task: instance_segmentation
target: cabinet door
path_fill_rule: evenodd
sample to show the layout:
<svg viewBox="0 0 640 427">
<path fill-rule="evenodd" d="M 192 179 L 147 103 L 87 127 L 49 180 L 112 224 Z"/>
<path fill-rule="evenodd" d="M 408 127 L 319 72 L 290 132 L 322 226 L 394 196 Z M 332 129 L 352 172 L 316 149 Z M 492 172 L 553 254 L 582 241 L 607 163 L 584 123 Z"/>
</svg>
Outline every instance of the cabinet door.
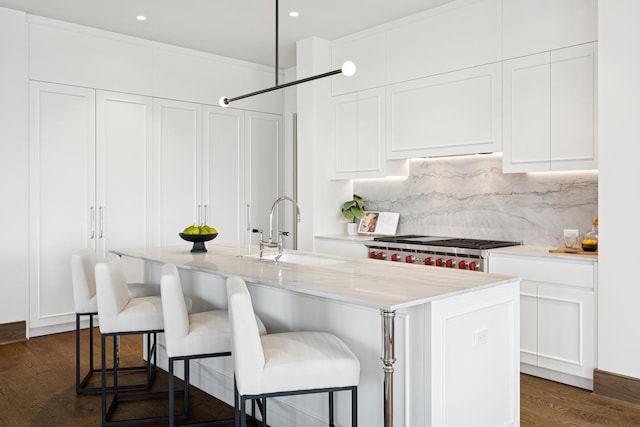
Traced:
<svg viewBox="0 0 640 427">
<path fill-rule="evenodd" d="M 590 290 L 560 286 L 539 284 L 538 289 L 538 366 L 591 379 L 593 374 L 595 345 L 594 293 Z"/>
<path fill-rule="evenodd" d="M 597 40 L 597 0 L 503 0 L 503 51 L 504 59 L 513 58 L 590 42 Z"/>
<path fill-rule="evenodd" d="M 332 70 L 341 68 L 344 62 L 349 61 L 353 62 L 356 66 L 356 73 L 352 76 L 348 77 L 341 74 L 331 78 L 332 90 L 332 96 L 383 86 L 385 82 L 385 35 L 384 33 L 380 33 L 353 40 L 338 42 L 332 49 Z"/>
<path fill-rule="evenodd" d="M 241 176 L 244 172 L 243 151 L 244 145 L 244 113 L 241 111 L 210 106 L 203 106 L 204 129 L 203 134 L 203 159 L 205 159 L 204 175 L 203 179 L 205 222 L 219 231 L 215 242 L 241 244 L 245 234 L 246 225 L 243 221 L 244 210 L 243 206 L 244 200 Z"/>
<path fill-rule="evenodd" d="M 245 243 L 250 243 L 252 239 L 251 229 L 264 229 L 266 239 L 269 228 L 269 216 L 273 202 L 279 197 L 279 154 L 282 141 L 282 119 L 280 115 L 252 112 L 247 112 L 245 116 L 245 135 L 246 141 L 244 187 L 245 185 L 245 198 L 247 231 L 245 235 Z M 273 214 L 273 226 L 274 240 L 278 221 L 278 211 Z M 293 223 L 280 229 L 294 232 Z"/>
<path fill-rule="evenodd" d="M 185 243 L 178 235 L 187 225 L 201 222 L 203 208 L 201 201 L 202 196 L 201 183 L 202 164 L 201 143 L 201 105 L 161 99 L 154 99 L 153 111 L 154 141 L 154 203 L 154 245 L 165 246 Z"/>
<path fill-rule="evenodd" d="M 353 93 L 333 98 L 334 111 L 333 112 L 335 155 L 336 162 L 335 167 L 335 176 L 338 178 L 352 178 L 356 177 L 358 166 L 358 102 L 357 93 Z"/>
<path fill-rule="evenodd" d="M 520 361 L 526 363 L 536 366 L 538 362 L 538 313 L 537 284 L 526 280 L 522 280 L 520 288 Z"/>
<path fill-rule="evenodd" d="M 550 116 L 551 97 L 550 92 L 551 84 L 550 75 L 549 52 L 503 62 L 503 172 L 548 171 L 550 168 L 550 135 L 551 131 Z"/>
<path fill-rule="evenodd" d="M 96 234 L 95 213 L 95 92 L 89 89 L 36 82 L 32 82 L 30 89 L 30 178 L 29 187 L 30 201 L 29 236 L 30 246 L 29 329 L 74 321 L 74 306 L 70 267 L 71 254 L 85 247 L 94 247 Z"/>
<path fill-rule="evenodd" d="M 98 91 L 96 106 L 96 141 L 97 161 L 96 190 L 98 255 L 106 258 L 109 248 L 144 247 L 151 243 L 152 231 L 151 227 L 152 137 L 152 99 L 126 94 Z M 129 281 L 141 282 L 144 278 L 143 263 L 130 259 L 124 259 L 127 277 Z"/>
<path fill-rule="evenodd" d="M 597 87 L 597 65 L 596 44 L 592 43 L 551 52 L 551 141 L 550 146 L 551 170 L 597 169 L 597 138 L 596 123 Z"/>
<path fill-rule="evenodd" d="M 496 63 L 394 85 L 387 86 L 386 102 L 387 106 L 387 158 L 406 158 L 426 156 L 438 156 L 481 153 L 502 151 L 500 117 L 501 105 L 500 64 Z"/>
</svg>

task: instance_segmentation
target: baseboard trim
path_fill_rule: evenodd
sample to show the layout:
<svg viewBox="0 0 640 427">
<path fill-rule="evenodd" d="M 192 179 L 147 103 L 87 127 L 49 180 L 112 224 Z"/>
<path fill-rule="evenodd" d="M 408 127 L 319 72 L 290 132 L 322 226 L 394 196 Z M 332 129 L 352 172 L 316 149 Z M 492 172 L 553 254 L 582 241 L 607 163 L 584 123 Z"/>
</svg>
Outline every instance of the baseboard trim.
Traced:
<svg viewBox="0 0 640 427">
<path fill-rule="evenodd" d="M 640 404 L 640 379 L 597 369 L 594 369 L 594 394 L 627 402 L 635 404 Z"/>
<path fill-rule="evenodd" d="M 18 321 L 20 322 L 15 322 L 0 324 L 0 345 L 26 341 L 26 321 Z"/>
</svg>

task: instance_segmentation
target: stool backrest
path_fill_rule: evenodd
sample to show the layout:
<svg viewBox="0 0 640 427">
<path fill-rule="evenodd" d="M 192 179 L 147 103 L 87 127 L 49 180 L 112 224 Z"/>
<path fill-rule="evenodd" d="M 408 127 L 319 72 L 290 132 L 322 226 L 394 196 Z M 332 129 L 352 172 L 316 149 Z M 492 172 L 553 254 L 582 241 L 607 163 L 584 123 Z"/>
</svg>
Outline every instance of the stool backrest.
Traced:
<svg viewBox="0 0 640 427">
<path fill-rule="evenodd" d="M 122 264 L 119 257 L 105 262 L 96 263 L 95 270 L 96 289 L 100 330 L 103 333 L 117 332 L 117 316 L 127 304 L 130 299 L 127 282 Z"/>
<path fill-rule="evenodd" d="M 95 268 L 96 260 L 95 253 L 93 249 L 86 248 L 71 255 L 71 266 L 73 293 L 75 310 L 76 313 L 89 313 L 95 310 L 90 307 L 89 301 L 96 295 L 95 272 Z"/>
<path fill-rule="evenodd" d="M 259 392 L 265 360 L 263 349 L 250 295 L 244 281 L 236 276 L 232 276 L 227 279 L 228 308 L 232 346 L 232 358 L 233 356 L 237 388 L 241 394 L 250 394 Z"/>
<path fill-rule="evenodd" d="M 176 353 L 172 349 L 174 341 L 185 337 L 189 332 L 189 316 L 187 307 L 184 296 L 179 273 L 175 265 L 171 264 L 167 264 L 163 266 L 161 280 L 161 294 L 164 322 L 164 329 L 168 355 Z"/>
</svg>

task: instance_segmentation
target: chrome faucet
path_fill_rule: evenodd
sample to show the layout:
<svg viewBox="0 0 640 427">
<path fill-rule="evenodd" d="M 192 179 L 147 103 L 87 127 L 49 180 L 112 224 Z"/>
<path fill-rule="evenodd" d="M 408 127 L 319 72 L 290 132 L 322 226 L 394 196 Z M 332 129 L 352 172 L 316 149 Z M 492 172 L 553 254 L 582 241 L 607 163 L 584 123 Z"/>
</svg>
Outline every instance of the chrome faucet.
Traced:
<svg viewBox="0 0 640 427">
<path fill-rule="evenodd" d="M 271 208 L 269 219 L 269 237 L 267 242 L 263 240 L 262 235 L 260 238 L 260 251 L 261 255 L 263 247 L 278 247 L 278 254 L 274 260 L 275 263 L 282 256 L 283 248 L 283 236 L 288 236 L 289 232 L 277 230 L 277 242 L 274 242 L 273 235 L 273 215 L 276 205 L 283 201 L 289 201 L 293 203 L 296 209 L 296 219 L 298 223 L 300 220 L 300 209 L 298 203 L 292 198 L 288 196 L 281 196 L 275 200 Z"/>
</svg>

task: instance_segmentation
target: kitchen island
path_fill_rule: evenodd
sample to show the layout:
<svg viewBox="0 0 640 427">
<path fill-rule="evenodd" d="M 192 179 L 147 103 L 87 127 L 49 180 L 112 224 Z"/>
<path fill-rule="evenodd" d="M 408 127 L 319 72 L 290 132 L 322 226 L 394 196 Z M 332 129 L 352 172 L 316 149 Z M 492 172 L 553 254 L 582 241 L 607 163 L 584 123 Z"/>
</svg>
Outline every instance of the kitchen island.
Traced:
<svg viewBox="0 0 640 427">
<path fill-rule="evenodd" d="M 207 253 L 191 253 L 188 245 L 172 247 L 112 251 L 118 255 L 145 260 L 147 280 L 158 282 L 163 263 L 175 263 L 180 270 L 185 293 L 193 299 L 193 311 L 226 307 L 226 276 L 237 275 L 245 280 L 251 292 L 256 313 L 261 317 L 270 333 L 291 330 L 321 330 L 333 333 L 342 338 L 360 360 L 359 421 L 361 426 L 519 426 L 519 278 L 501 275 L 394 263 L 381 263 L 366 259 L 341 259 L 289 250 L 277 263 L 259 258 L 257 248 L 209 243 Z M 270 405 L 269 419 L 272 426 L 326 426 L 326 396 L 299 396 L 291 399 L 275 399 Z M 192 368 L 192 383 L 229 404 L 233 403 L 233 369 L 230 357 L 222 360 L 206 360 Z M 336 397 L 336 425 L 348 425 L 350 410 L 349 398 L 338 393 Z"/>
</svg>

